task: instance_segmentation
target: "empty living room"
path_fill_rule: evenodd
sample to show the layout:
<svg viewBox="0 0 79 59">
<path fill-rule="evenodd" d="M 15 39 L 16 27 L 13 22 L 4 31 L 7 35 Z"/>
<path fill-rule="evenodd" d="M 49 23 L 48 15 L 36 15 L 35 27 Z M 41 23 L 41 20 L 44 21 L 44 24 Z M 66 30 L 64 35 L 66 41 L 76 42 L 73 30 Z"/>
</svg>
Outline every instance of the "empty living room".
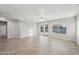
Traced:
<svg viewBox="0 0 79 59">
<path fill-rule="evenodd" d="M 79 5 L 77 4 L 0 4 L 0 55 L 79 55 Z"/>
</svg>

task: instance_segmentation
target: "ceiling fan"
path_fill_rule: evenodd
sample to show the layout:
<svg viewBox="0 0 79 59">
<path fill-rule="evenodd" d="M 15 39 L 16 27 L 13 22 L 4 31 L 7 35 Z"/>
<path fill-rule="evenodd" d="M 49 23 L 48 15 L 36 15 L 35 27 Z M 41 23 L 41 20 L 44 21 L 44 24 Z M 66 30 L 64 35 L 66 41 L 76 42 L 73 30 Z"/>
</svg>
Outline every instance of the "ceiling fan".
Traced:
<svg viewBox="0 0 79 59">
<path fill-rule="evenodd" d="M 31 17 L 33 19 L 37 19 L 41 21 L 44 21 L 48 20 L 44 13 L 45 13 L 45 10 L 43 9 L 42 8 L 39 14 L 39 16 L 26 16 L 30 19 Z"/>
</svg>

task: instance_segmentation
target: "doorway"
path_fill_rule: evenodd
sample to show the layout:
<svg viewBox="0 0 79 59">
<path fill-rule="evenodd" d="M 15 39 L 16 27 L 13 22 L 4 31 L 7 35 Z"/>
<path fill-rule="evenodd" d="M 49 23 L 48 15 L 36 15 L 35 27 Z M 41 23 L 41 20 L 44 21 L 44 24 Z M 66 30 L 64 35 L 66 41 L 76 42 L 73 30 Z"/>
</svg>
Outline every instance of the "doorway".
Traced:
<svg viewBox="0 0 79 59">
<path fill-rule="evenodd" d="M 0 39 L 6 39 L 7 37 L 7 21 L 0 21 Z"/>
<path fill-rule="evenodd" d="M 46 24 L 44 25 L 43 25 L 39 28 L 42 30 L 40 30 L 43 35 L 48 36 L 48 25 Z"/>
</svg>

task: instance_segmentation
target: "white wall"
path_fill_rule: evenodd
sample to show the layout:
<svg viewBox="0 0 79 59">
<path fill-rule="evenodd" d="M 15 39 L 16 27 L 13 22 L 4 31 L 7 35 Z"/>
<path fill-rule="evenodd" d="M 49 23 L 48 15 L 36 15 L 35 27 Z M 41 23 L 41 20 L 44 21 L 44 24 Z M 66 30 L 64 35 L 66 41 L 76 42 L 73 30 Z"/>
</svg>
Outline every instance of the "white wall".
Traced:
<svg viewBox="0 0 79 59">
<path fill-rule="evenodd" d="M 28 37 L 34 35 L 36 35 L 36 30 L 37 32 L 36 27 L 36 23 L 30 22 L 26 22 L 22 21 L 21 23 L 20 21 L 20 28 L 21 32 L 20 30 L 21 34 L 21 38 Z"/>
<path fill-rule="evenodd" d="M 77 32 L 76 30 L 77 33 L 77 37 L 76 35 L 77 39 L 76 37 L 77 40 L 76 40 L 79 46 L 79 13 L 77 16 L 77 21 L 76 19 L 77 25 L 76 23 L 77 27 Z"/>
<path fill-rule="evenodd" d="M 20 21 L 13 19 L 9 19 L 5 21 L 9 22 L 7 24 L 7 37 L 10 38 L 24 38 L 30 36 L 36 35 L 37 31 L 36 25 L 37 26 L 35 22 L 24 21 Z M 5 30 L 4 32 L 2 28 L 1 29 L 1 34 L 4 34 Z M 3 21 L 5 20 L 4 18 Z M 4 28 L 4 27 L 3 26 L 3 28 Z"/>
<path fill-rule="evenodd" d="M 16 21 L 8 21 L 7 26 L 7 33 L 8 31 L 7 35 L 8 33 L 8 38 L 19 38 L 20 36 L 20 22 Z"/>
<path fill-rule="evenodd" d="M 24 38 L 29 36 L 36 35 L 36 23 L 24 21 L 18 21 L 20 22 L 16 21 L 8 21 L 8 26 L 7 24 L 8 28 L 8 38 Z"/>
<path fill-rule="evenodd" d="M 14 21 L 8 21 L 7 25 L 8 29 L 7 27 L 8 32 L 7 30 L 8 34 L 8 38 L 22 38 L 30 36 L 35 35 L 38 33 L 38 34 L 41 34 L 40 29 L 40 25 L 47 24 L 48 24 L 49 28 L 49 32 L 48 33 L 50 37 L 56 37 L 62 39 L 71 40 L 75 41 L 75 17 L 69 17 L 71 18 L 66 18 L 54 20 L 46 22 L 38 23 L 38 24 L 33 22 L 21 21 L 22 22 Z M 54 25 L 55 24 L 62 24 L 62 25 L 66 24 L 67 26 L 67 34 L 60 34 L 56 33 L 58 34 L 52 32 L 52 25 Z M 37 31 L 38 28 L 38 32 Z M 79 35 L 79 34 L 78 33 L 78 35 Z"/>
<path fill-rule="evenodd" d="M 49 33 L 48 31 L 49 37 L 53 37 L 61 39 L 70 40 L 75 41 L 76 40 L 75 37 L 76 39 L 75 34 L 75 24 L 76 20 L 75 19 L 77 18 L 73 17 L 68 18 L 58 19 L 46 22 L 38 23 L 38 33 L 41 34 L 40 30 L 40 26 L 46 24 L 48 24 L 49 28 Z M 54 25 L 57 24 L 66 25 L 67 27 L 67 34 L 61 34 L 52 32 L 52 25 Z"/>
</svg>

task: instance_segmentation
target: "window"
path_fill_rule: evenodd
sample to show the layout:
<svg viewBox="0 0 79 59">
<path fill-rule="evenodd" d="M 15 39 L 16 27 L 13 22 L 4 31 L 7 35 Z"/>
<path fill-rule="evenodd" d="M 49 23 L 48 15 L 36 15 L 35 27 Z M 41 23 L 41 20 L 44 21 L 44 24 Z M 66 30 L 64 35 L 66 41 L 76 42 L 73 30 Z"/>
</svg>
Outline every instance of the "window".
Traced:
<svg viewBox="0 0 79 59">
<path fill-rule="evenodd" d="M 46 25 L 45 28 L 45 32 L 48 32 L 48 25 Z"/>
<path fill-rule="evenodd" d="M 44 32 L 44 29 L 41 25 L 40 29 L 41 27 L 41 32 Z"/>
<path fill-rule="evenodd" d="M 66 34 L 66 27 L 60 26 L 59 29 L 59 33 L 64 34 Z"/>
<path fill-rule="evenodd" d="M 58 33 L 58 25 L 53 25 L 53 32 Z"/>
<path fill-rule="evenodd" d="M 46 24 L 47 25 L 43 25 L 40 27 L 40 31 L 43 32 L 48 32 L 48 25 Z"/>
<path fill-rule="evenodd" d="M 66 34 L 66 25 L 53 25 L 53 32 L 55 33 Z"/>
</svg>

